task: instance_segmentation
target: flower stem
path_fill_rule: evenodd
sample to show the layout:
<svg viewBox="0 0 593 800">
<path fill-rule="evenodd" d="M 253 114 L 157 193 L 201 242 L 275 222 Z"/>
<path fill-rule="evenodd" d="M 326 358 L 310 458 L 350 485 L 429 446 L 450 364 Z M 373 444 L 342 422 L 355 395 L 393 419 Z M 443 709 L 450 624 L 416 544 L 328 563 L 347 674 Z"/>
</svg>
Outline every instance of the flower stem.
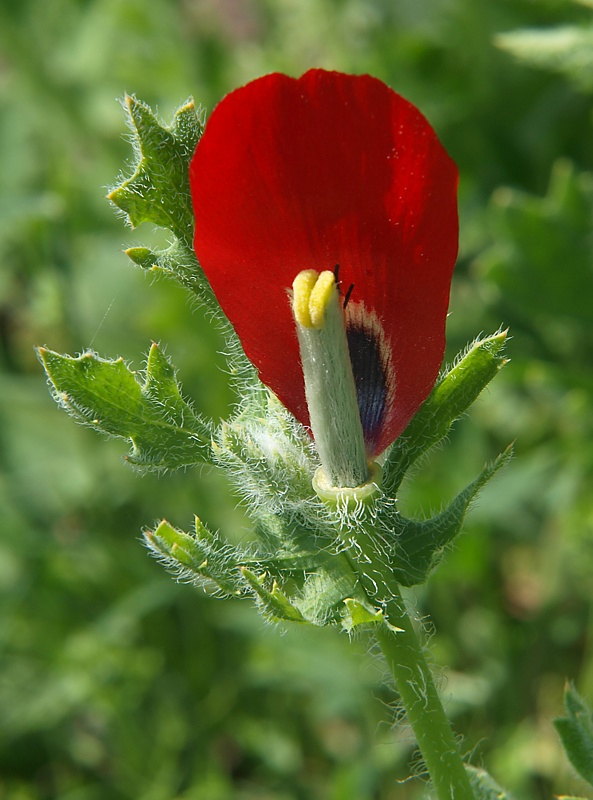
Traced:
<svg viewBox="0 0 593 800">
<path fill-rule="evenodd" d="M 361 582 L 375 606 L 378 601 L 384 612 L 384 621 L 378 625 L 375 634 L 391 671 L 409 722 L 415 735 L 424 763 L 429 774 L 438 800 L 475 800 L 475 796 L 450 724 L 440 699 L 418 637 L 398 585 L 393 576 L 391 568 L 378 556 L 372 533 L 363 527 L 358 543 L 359 552 L 358 563 Z"/>
<path fill-rule="evenodd" d="M 416 633 L 406 610 L 403 598 L 399 592 L 393 595 L 386 608 L 388 621 L 378 628 L 376 635 L 387 661 L 428 772 L 439 800 L 474 800 L 474 794 L 449 722 L 446 716 Z"/>
</svg>

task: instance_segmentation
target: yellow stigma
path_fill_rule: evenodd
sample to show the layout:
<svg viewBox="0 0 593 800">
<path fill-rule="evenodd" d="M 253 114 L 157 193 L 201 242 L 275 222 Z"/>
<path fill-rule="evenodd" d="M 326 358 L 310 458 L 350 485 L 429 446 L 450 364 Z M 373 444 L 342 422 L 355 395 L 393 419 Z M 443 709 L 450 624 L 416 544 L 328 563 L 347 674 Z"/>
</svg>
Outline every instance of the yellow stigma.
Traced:
<svg viewBox="0 0 593 800">
<path fill-rule="evenodd" d="M 328 270 L 318 273 L 314 270 L 303 270 L 296 277 L 293 283 L 293 310 L 296 321 L 304 327 L 319 329 L 324 327 L 326 309 L 334 292 L 336 291 L 334 273 Z"/>
</svg>

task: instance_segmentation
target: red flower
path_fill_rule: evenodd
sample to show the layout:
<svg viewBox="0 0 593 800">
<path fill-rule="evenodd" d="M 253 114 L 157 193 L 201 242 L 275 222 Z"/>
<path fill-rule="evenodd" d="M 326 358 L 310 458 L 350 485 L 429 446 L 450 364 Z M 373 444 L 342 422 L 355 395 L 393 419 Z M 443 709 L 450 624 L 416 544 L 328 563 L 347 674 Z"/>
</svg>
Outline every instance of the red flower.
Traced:
<svg viewBox="0 0 593 800">
<path fill-rule="evenodd" d="M 305 269 L 337 269 L 344 302 L 349 346 L 368 457 L 381 452 L 401 433 L 433 387 L 443 358 L 450 283 L 457 252 L 457 171 L 428 122 L 417 109 L 377 79 L 312 69 L 298 80 L 277 73 L 259 79 L 229 94 L 213 111 L 191 163 L 190 178 L 195 215 L 195 251 L 217 297 L 263 381 L 305 426 L 309 421 L 294 323 L 288 293 L 296 274 Z"/>
</svg>

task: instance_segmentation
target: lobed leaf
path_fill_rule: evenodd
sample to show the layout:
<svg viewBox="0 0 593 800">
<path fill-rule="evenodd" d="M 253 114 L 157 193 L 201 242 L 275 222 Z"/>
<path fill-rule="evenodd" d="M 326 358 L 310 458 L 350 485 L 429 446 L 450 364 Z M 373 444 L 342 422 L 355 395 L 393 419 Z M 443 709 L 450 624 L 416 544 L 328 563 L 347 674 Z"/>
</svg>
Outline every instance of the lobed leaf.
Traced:
<svg viewBox="0 0 593 800">
<path fill-rule="evenodd" d="M 176 237 L 191 246 L 194 224 L 189 185 L 189 164 L 203 129 L 203 112 L 195 107 L 193 100 L 189 100 L 176 111 L 172 123 L 168 126 L 161 124 L 148 106 L 132 96 L 126 96 L 125 105 L 132 134 L 132 142 L 138 159 L 133 175 L 111 191 L 107 197 L 125 213 L 131 226 L 135 227 L 144 222 L 150 222 L 172 231 Z"/>
<path fill-rule="evenodd" d="M 171 362 L 154 343 L 150 350 L 143 382 L 121 359 L 107 360 L 90 351 L 76 357 L 59 354 L 45 348 L 38 348 L 38 355 L 44 367 L 55 399 L 70 414 L 78 421 L 100 432 L 130 441 L 132 448 L 126 459 L 133 465 L 148 470 L 176 469 L 202 463 L 211 463 L 211 427 L 197 415 L 190 404 L 183 399 Z"/>
</svg>

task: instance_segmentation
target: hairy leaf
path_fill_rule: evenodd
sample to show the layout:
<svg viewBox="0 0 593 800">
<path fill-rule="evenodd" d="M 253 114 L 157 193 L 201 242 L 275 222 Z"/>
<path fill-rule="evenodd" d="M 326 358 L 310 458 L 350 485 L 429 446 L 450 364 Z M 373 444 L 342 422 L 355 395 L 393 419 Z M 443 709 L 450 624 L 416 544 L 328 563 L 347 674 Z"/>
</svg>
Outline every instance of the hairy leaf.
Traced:
<svg viewBox="0 0 593 800">
<path fill-rule="evenodd" d="M 146 369 L 142 379 L 125 365 L 122 359 L 107 360 L 90 351 L 76 357 L 59 354 L 45 348 L 38 348 L 38 355 L 45 369 L 55 400 L 78 421 L 106 434 L 129 440 L 133 446 L 126 459 L 133 465 L 148 470 L 174 469 L 211 461 L 211 431 L 209 425 L 199 417 L 188 402 L 183 399 L 172 365 L 157 345 L 153 344 L 150 350 Z"/>
<path fill-rule="evenodd" d="M 195 107 L 193 100 L 189 100 L 176 111 L 171 125 L 167 126 L 160 123 L 149 107 L 132 96 L 126 96 L 125 101 L 137 161 L 133 175 L 111 191 L 107 197 L 126 214 L 130 224 L 135 227 L 144 222 L 150 222 L 172 231 L 176 237 L 191 246 L 193 234 L 193 215 L 189 187 L 189 163 L 203 129 L 203 112 Z"/>
</svg>

